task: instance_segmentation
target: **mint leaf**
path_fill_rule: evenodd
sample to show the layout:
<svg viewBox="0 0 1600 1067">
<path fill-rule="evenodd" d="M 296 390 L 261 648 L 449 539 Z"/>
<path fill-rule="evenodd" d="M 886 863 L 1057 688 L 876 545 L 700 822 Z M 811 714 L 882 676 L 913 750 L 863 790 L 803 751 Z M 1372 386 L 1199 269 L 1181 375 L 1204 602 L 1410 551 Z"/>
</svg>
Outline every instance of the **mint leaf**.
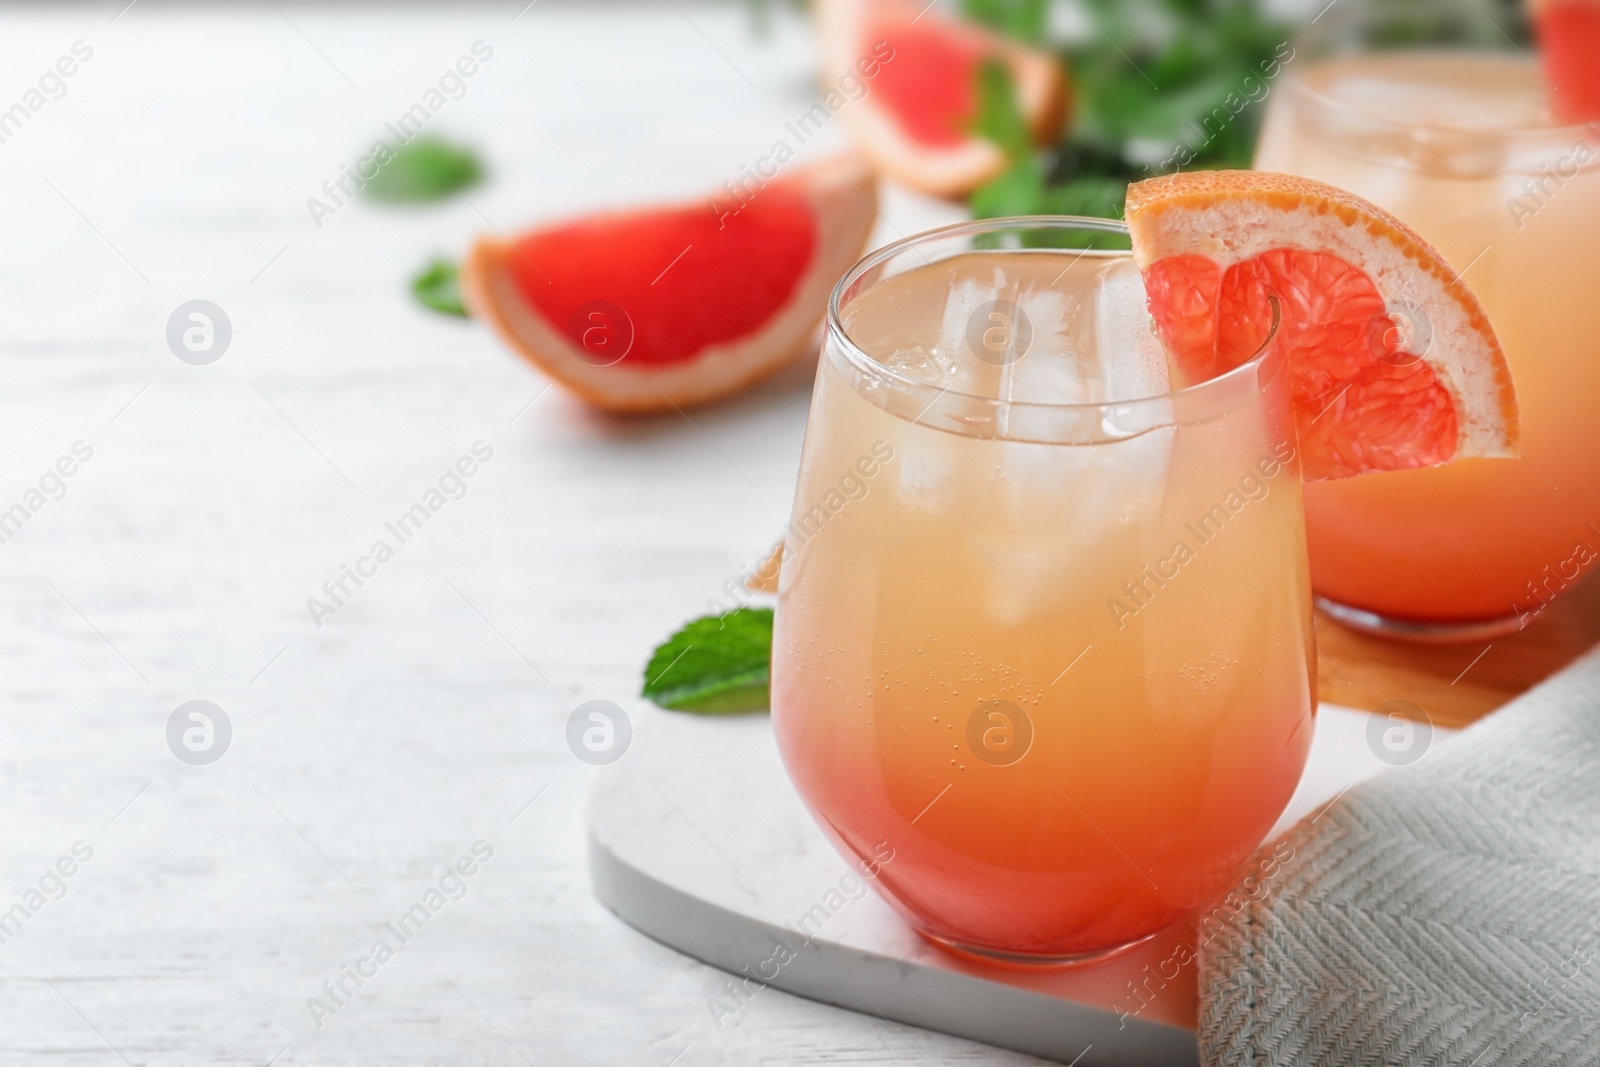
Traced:
<svg viewBox="0 0 1600 1067">
<path fill-rule="evenodd" d="M 1027 44 L 1042 44 L 1045 39 L 1049 7 L 1048 0 L 962 0 L 962 13 L 967 18 L 987 25 L 1004 34 Z"/>
<path fill-rule="evenodd" d="M 1046 199 L 1047 213 L 1113 219 L 1122 219 L 1128 183 L 1125 179 L 1088 176 L 1074 179 L 1052 188 Z M 1127 240 L 1122 239 L 1120 244 L 1096 247 L 1127 247 Z"/>
<path fill-rule="evenodd" d="M 484 177 L 484 170 L 476 155 L 470 150 L 453 146 L 437 138 L 421 138 L 403 145 L 381 164 L 375 174 L 361 189 L 364 194 L 377 200 L 409 202 L 439 200 L 478 183 Z"/>
<path fill-rule="evenodd" d="M 706 616 L 690 622 L 655 650 L 646 668 L 642 695 L 665 708 L 709 714 L 718 714 L 767 710 L 769 706 L 770 666 L 774 610 L 743 607 L 719 616 Z"/>
<path fill-rule="evenodd" d="M 1000 61 L 991 59 L 981 64 L 976 75 L 978 110 L 973 126 L 974 132 L 997 145 L 1007 156 L 1010 165 L 995 178 L 971 193 L 969 205 L 976 219 L 1041 214 L 1045 209 L 1046 192 L 1044 177 L 1016 96 L 1014 81 L 1008 67 Z M 979 242 L 980 247 L 996 245 L 1000 235 L 994 234 Z"/>
<path fill-rule="evenodd" d="M 1031 0 L 962 0 L 963 14 L 1033 48 L 1057 52 L 1073 84 L 1074 120 L 1055 148 L 1035 155 L 1008 68 L 993 59 L 980 67 L 976 80 L 977 113 L 972 132 L 997 144 L 1007 157 L 1007 169 L 971 195 L 970 206 L 978 219 L 1038 213 L 1121 218 L 1127 182 L 1180 168 L 1249 167 L 1261 118 L 1286 69 L 1296 61 L 1285 26 L 1266 11 L 1264 0 L 1073 0 L 1094 30 L 1057 43 L 1050 40 L 1049 5 Z M 1024 246 L 1126 247 L 1126 240 L 1032 231 L 1022 236 Z M 1376 4 L 1403 7 L 1412 0 L 1371 0 Z"/>
<path fill-rule="evenodd" d="M 976 71 L 977 113 L 972 124 L 973 132 L 997 145 L 1011 161 L 1031 157 L 1032 145 L 1027 125 L 1016 96 L 1014 80 L 1008 66 L 1000 60 L 991 58 L 984 61 Z"/>
<path fill-rule="evenodd" d="M 976 219 L 1033 215 L 1045 213 L 1046 190 L 1037 163 L 1030 157 L 1018 162 L 972 193 L 969 205 Z"/>
<path fill-rule="evenodd" d="M 435 258 L 424 270 L 412 280 L 412 291 L 421 304 L 439 313 L 467 318 L 469 314 L 464 304 L 459 284 L 459 274 L 457 265 L 443 258 Z"/>
<path fill-rule="evenodd" d="M 1262 0 L 1082 0 L 1098 32 L 1081 37 L 1066 48 L 1078 108 L 1070 141 L 1112 146 L 1121 158 L 1121 177 L 1146 177 L 1180 144 L 1187 147 L 1185 169 L 1225 166 L 1248 166 L 1261 116 L 1285 65 L 1295 62 L 1285 25 L 1268 13 Z"/>
</svg>

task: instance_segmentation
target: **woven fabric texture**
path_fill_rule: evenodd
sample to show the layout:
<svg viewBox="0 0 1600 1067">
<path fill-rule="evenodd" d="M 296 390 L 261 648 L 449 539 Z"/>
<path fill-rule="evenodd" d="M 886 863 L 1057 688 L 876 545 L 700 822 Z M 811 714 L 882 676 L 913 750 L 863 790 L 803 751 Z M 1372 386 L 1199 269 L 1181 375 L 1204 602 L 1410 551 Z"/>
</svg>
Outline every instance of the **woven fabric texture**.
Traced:
<svg viewBox="0 0 1600 1067">
<path fill-rule="evenodd" d="M 1352 789 L 1294 828 L 1239 896 L 1245 903 L 1200 947 L 1200 1052 L 1206 1067 L 1358 1065 L 1521 1065 L 1600 1064 L 1600 654 L 1599 650 L 1408 766 L 1396 768 Z"/>
</svg>

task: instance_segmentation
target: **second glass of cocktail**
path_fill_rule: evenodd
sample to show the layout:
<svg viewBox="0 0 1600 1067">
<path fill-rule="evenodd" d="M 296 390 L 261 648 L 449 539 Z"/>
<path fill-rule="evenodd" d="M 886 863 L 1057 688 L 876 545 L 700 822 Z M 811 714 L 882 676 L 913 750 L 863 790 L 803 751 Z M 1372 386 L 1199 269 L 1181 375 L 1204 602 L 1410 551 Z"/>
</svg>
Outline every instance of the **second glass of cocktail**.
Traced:
<svg viewBox="0 0 1600 1067">
<path fill-rule="evenodd" d="M 872 864 L 880 891 L 917 930 L 950 948 L 997 960 L 1054 963 L 1096 958 L 1143 940 L 1221 891 L 1282 812 L 1298 782 L 1311 741 L 1315 684 L 1301 492 L 1286 370 L 1272 339 L 1244 365 L 1189 389 L 1169 389 L 1166 356 L 1149 325 L 1143 284 L 1119 224 L 1079 219 L 1012 219 L 963 224 L 890 245 L 851 269 L 834 292 L 786 547 L 772 665 L 773 710 L 781 751 L 802 798 L 841 851 Z"/>
<path fill-rule="evenodd" d="M 1476 3 L 1409 0 L 1406 4 L 1341 6 L 1296 40 L 1296 57 L 1271 101 L 1256 166 L 1306 176 L 1348 189 L 1392 212 L 1426 238 L 1477 292 L 1504 348 L 1521 407 L 1521 436 L 1512 455 L 1316 484 L 1306 492 L 1314 585 L 1327 610 L 1347 625 L 1388 635 L 1428 640 L 1484 640 L 1525 627 L 1556 597 L 1593 573 L 1600 537 L 1600 360 L 1596 353 L 1600 308 L 1592 297 L 1600 259 L 1600 126 L 1559 124 L 1549 113 L 1550 84 L 1532 61 L 1509 45 L 1515 27 L 1501 27 Z M 1445 325 L 1411 323 L 1412 342 L 1423 352 Z"/>
</svg>

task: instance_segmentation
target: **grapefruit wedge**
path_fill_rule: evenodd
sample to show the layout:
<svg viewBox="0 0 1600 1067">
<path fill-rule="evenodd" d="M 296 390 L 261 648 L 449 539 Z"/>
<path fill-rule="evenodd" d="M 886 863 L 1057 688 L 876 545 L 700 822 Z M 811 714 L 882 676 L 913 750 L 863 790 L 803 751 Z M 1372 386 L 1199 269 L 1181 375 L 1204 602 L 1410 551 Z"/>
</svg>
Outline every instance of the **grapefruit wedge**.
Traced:
<svg viewBox="0 0 1600 1067">
<path fill-rule="evenodd" d="M 472 248 L 461 269 L 463 295 L 474 316 L 488 322 L 516 352 L 593 405 L 617 413 L 642 413 L 703 404 L 734 393 L 809 351 L 832 284 L 862 253 L 876 215 L 876 188 L 871 172 L 859 157 L 846 154 L 747 189 L 748 196 L 601 214 L 536 229 L 508 241 L 485 236 Z"/>
<path fill-rule="evenodd" d="M 1432 247 L 1393 216 L 1346 191 L 1308 179 L 1264 172 L 1182 172 L 1137 183 L 1128 188 L 1127 219 L 1153 319 L 1173 362 L 1174 385 L 1194 384 L 1246 362 L 1269 336 L 1274 297 L 1281 314 L 1278 342 L 1287 354 L 1303 474 L 1310 480 L 1436 465 L 1458 457 L 1514 455 L 1518 429 L 1517 405 L 1504 354 L 1476 297 Z"/>
<path fill-rule="evenodd" d="M 977 75 L 982 63 L 997 58 L 1009 68 L 1023 115 L 1037 144 L 1050 144 L 1060 132 L 1069 95 L 1060 64 L 1052 54 L 1025 48 L 977 26 L 944 19 L 923 0 L 818 0 L 816 7 L 823 56 L 825 89 L 841 95 L 840 112 L 856 143 L 879 171 L 919 191 L 946 197 L 962 196 L 1000 174 L 1007 164 L 1002 150 L 970 131 L 977 114 Z"/>
<path fill-rule="evenodd" d="M 1529 6 L 1547 79 L 1552 84 L 1551 111 L 1556 120 L 1566 123 L 1587 123 L 1600 119 L 1600 22 L 1600 0 L 1531 0 Z"/>
</svg>

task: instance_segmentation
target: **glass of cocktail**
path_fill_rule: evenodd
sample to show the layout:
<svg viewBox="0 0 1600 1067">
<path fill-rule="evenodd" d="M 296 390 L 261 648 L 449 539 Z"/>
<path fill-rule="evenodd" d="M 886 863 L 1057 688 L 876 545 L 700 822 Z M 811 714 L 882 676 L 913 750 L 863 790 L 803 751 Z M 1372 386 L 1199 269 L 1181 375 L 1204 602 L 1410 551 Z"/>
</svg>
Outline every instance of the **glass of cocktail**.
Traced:
<svg viewBox="0 0 1600 1067">
<path fill-rule="evenodd" d="M 1214 379 L 1174 391 L 1145 306 L 1145 288 L 1119 223 L 1065 218 L 992 220 L 949 227 L 885 247 L 850 270 L 833 293 L 783 565 L 772 668 L 773 713 L 781 750 L 799 793 L 842 853 L 869 863 L 882 894 L 921 933 L 956 950 L 1008 961 L 1065 962 L 1105 955 L 1152 935 L 1221 890 L 1285 808 L 1302 772 L 1312 734 L 1315 683 L 1300 479 L 1286 369 L 1271 336 L 1253 358 Z"/>
<path fill-rule="evenodd" d="M 1600 269 L 1600 135 L 1593 126 L 1562 125 L 1550 117 L 1548 84 L 1532 61 L 1507 43 L 1517 30 L 1490 22 L 1491 5 L 1463 3 L 1333 7 L 1300 39 L 1271 100 L 1256 162 L 1258 169 L 1299 174 L 1348 189 L 1392 212 L 1426 238 L 1479 296 L 1504 349 L 1521 406 L 1521 439 L 1512 458 L 1478 459 L 1307 486 L 1306 503 L 1313 584 L 1324 607 L 1347 624 L 1401 636 L 1463 640 L 1521 628 L 1591 571 L 1600 547 L 1600 304 L 1593 291 Z M 1407 323 L 1413 345 L 1436 343 L 1445 323 Z"/>
</svg>

